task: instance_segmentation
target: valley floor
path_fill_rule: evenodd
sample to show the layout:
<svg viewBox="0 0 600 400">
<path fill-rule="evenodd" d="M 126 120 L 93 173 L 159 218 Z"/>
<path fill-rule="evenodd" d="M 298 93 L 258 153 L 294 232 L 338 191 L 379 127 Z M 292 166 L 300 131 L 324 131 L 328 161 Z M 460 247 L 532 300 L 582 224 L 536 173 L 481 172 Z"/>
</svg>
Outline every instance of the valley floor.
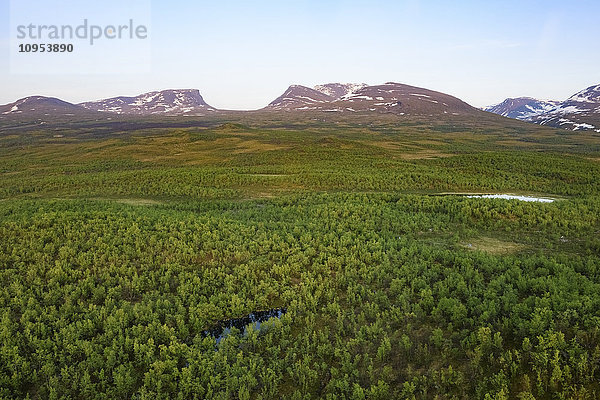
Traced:
<svg viewBox="0 0 600 400">
<path fill-rule="evenodd" d="M 287 127 L 217 123 L 201 128 L 156 128 L 92 136 L 84 126 L 49 134 L 16 130 L 0 138 L 0 398 L 60 398 L 345 399 L 596 399 L 600 397 L 600 143 L 595 136 L 567 137 L 552 130 L 514 131 L 510 128 L 490 127 L 477 132 L 471 127 L 428 124 L 376 127 L 322 124 Z M 236 327 L 220 341 L 203 332 L 226 320 L 244 317 L 255 311 L 285 308 L 285 312 L 243 333 Z M 514 199 L 466 197 L 470 194 L 506 193 L 554 198 L 554 202 L 525 202 Z"/>
</svg>

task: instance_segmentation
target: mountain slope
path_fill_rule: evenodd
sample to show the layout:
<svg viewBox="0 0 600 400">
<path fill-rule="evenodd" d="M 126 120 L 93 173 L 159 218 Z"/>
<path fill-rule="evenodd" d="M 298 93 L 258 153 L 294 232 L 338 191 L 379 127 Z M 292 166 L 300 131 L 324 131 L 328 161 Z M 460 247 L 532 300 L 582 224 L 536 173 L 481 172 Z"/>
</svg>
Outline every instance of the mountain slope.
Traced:
<svg viewBox="0 0 600 400">
<path fill-rule="evenodd" d="M 478 112 L 477 110 L 455 97 L 435 91 L 394 82 L 389 82 L 382 85 L 365 87 L 333 103 L 334 108 L 340 111 L 344 110 L 357 112 L 364 111 L 389 112 L 399 114 L 419 115 L 442 114 L 460 114 Z"/>
<path fill-rule="evenodd" d="M 174 115 L 204 115 L 216 111 L 216 109 L 207 104 L 202 97 L 197 89 L 184 89 L 182 90 L 167 90 L 151 92 L 133 97 L 117 97 L 95 101 L 82 103 L 80 105 L 90 110 L 105 112 L 110 112 L 120 114 L 147 115 L 161 114 Z"/>
<path fill-rule="evenodd" d="M 300 85 L 291 85 L 283 94 L 271 102 L 265 109 L 280 110 L 295 110 L 314 109 L 317 105 L 330 102 L 336 99 L 332 96 L 321 91 Z"/>
<path fill-rule="evenodd" d="M 76 115 L 89 113 L 89 111 L 82 107 L 53 97 L 37 96 L 30 96 L 18 100 L 12 103 L 0 106 L 0 115 L 9 116 L 26 115 L 31 116 L 54 115 Z"/>
<path fill-rule="evenodd" d="M 485 111 L 511 118 L 528 121 L 546 112 L 550 111 L 558 106 L 559 102 L 555 101 L 548 101 L 527 97 L 521 97 L 517 98 L 509 98 L 496 105 L 484 108 Z"/>
<path fill-rule="evenodd" d="M 522 120 L 553 127 L 574 130 L 595 130 L 600 133 L 600 85 L 593 85 L 575 94 L 564 101 L 544 101 L 526 97 L 516 98 L 510 98 L 497 105 L 484 108 L 483 110 L 508 117 Z"/>
<path fill-rule="evenodd" d="M 593 85 L 575 94 L 568 99 L 558 105 L 555 109 L 540 115 L 533 120 L 533 122 L 544 125 L 573 130 L 595 130 L 600 133 L 600 85 Z"/>
</svg>

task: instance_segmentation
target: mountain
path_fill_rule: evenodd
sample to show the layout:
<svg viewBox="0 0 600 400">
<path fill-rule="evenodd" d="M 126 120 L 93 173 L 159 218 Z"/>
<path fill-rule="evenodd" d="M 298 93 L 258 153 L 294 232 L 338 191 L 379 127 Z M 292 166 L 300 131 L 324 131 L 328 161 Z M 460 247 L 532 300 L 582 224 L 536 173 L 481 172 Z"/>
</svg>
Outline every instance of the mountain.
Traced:
<svg viewBox="0 0 600 400">
<path fill-rule="evenodd" d="M 528 97 L 520 97 L 518 98 L 509 98 L 503 101 L 502 103 L 484 108 L 485 111 L 511 118 L 528 121 L 536 117 L 557 107 L 560 102 L 556 101 L 548 101 L 536 99 Z"/>
<path fill-rule="evenodd" d="M 394 113 L 399 115 L 468 114 L 480 112 L 453 96 L 430 90 L 393 82 L 389 82 L 382 85 L 371 86 L 343 84 L 333 84 L 319 85 L 312 89 L 304 86 L 294 85 L 287 89 L 285 93 L 268 105 L 266 109 L 294 111 L 309 110 L 327 112 L 377 112 Z"/>
<path fill-rule="evenodd" d="M 301 85 L 291 85 L 283 94 L 271 102 L 265 109 L 280 110 L 297 110 L 314 109 L 321 104 L 326 104 L 335 100 L 334 97 L 321 91 Z"/>
<path fill-rule="evenodd" d="M 559 104 L 556 108 L 540 115 L 533 120 L 533 122 L 544 125 L 573 130 L 595 130 L 600 133 L 600 85 L 593 85 L 575 94 Z"/>
<path fill-rule="evenodd" d="M 37 116 L 52 115 L 75 115 L 89 113 L 89 111 L 78 105 L 66 102 L 57 98 L 40 96 L 30 96 L 18 100 L 13 103 L 4 105 L 0 105 L 0 115 L 7 116 L 12 116 L 25 115 L 29 116 L 33 115 Z"/>
<path fill-rule="evenodd" d="M 600 85 L 593 85 L 575 94 L 564 101 L 545 101 L 524 97 L 512 99 L 510 98 L 497 105 L 484 108 L 484 110 L 511 118 L 519 119 L 532 122 L 543 125 L 572 130 L 595 130 L 600 133 Z"/>
<path fill-rule="evenodd" d="M 172 115 L 204 115 L 216 111 L 216 109 L 207 104 L 202 97 L 198 89 L 184 89 L 182 90 L 167 90 L 151 92 L 133 97 L 117 97 L 89 102 L 81 103 L 80 106 L 90 110 L 105 112 L 110 112 L 120 114 L 147 115 L 161 114 Z"/>
</svg>

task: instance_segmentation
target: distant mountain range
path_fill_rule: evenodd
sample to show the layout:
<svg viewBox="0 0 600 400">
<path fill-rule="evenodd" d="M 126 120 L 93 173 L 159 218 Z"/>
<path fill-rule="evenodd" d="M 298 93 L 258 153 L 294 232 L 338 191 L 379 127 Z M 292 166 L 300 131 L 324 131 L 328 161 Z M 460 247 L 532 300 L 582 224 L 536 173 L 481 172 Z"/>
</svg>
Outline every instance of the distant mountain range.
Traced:
<svg viewBox="0 0 600 400">
<path fill-rule="evenodd" d="M 595 130 L 600 133 L 600 85 L 595 85 L 587 88 L 562 101 L 548 101 L 525 97 L 507 99 L 499 104 L 484 108 L 484 110 L 490 112 L 512 118 L 548 126 L 572 130 Z"/>
<path fill-rule="evenodd" d="M 281 95 L 260 111 L 281 111 L 294 112 L 307 111 L 353 113 L 361 112 L 366 113 L 390 113 L 399 115 L 472 114 L 480 114 L 481 111 L 452 96 L 430 90 L 393 82 L 389 82 L 382 85 L 370 86 L 366 84 L 340 83 L 330 83 L 316 86 L 312 88 L 300 85 L 292 85 Z M 224 111 L 208 105 L 196 89 L 182 89 L 178 90 L 166 90 L 147 93 L 133 97 L 117 97 L 77 104 L 68 103 L 58 99 L 40 96 L 28 97 L 0 107 L 0 117 L 19 115 L 41 116 L 46 115 L 79 115 L 89 113 L 119 114 L 144 116 L 151 115 L 207 115 Z"/>
<path fill-rule="evenodd" d="M 383 113 L 403 116 L 467 115 L 485 118 L 485 113 L 452 96 L 431 90 L 393 82 L 375 85 L 345 83 L 330 83 L 316 86 L 312 88 L 300 85 L 293 85 L 259 112 L 300 112 L 307 111 L 329 113 Z M 208 105 L 197 89 L 180 89 L 151 92 L 132 97 L 117 97 L 77 104 L 72 104 L 56 98 L 40 96 L 27 97 L 10 104 L 0 106 L 0 119 L 18 116 L 40 118 L 47 116 L 91 116 L 118 114 L 144 116 L 158 115 L 179 116 L 201 116 L 227 112 Z M 525 97 L 507 99 L 501 103 L 482 110 L 507 117 L 549 126 L 574 130 L 600 130 L 600 84 L 577 93 L 564 101 L 548 101 Z"/>
</svg>

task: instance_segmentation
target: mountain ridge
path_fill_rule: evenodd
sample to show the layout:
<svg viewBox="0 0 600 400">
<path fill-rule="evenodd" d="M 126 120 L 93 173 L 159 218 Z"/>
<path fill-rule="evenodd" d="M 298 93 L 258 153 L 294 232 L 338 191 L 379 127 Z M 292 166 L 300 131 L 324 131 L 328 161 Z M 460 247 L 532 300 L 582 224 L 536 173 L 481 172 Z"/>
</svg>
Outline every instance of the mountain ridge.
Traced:
<svg viewBox="0 0 600 400">
<path fill-rule="evenodd" d="M 154 91 L 130 97 L 126 96 L 121 96 L 81 103 L 79 105 L 89 110 L 122 114 L 145 115 L 161 114 L 172 115 L 200 115 L 218 110 L 205 102 L 198 89 L 166 89 L 168 90 Z"/>
<path fill-rule="evenodd" d="M 314 88 L 310 88 L 299 85 L 292 85 L 280 96 L 267 106 L 265 110 L 306 111 L 339 112 L 379 112 L 392 113 L 400 115 L 469 114 L 474 114 L 481 112 L 454 96 L 432 90 L 395 82 L 387 82 L 381 85 L 349 84 L 331 84 L 319 85 Z M 342 87 L 336 86 L 337 92 L 332 91 L 324 93 L 316 88 L 332 88 L 332 85 L 347 85 Z M 336 98 L 328 93 L 335 94 Z"/>
<path fill-rule="evenodd" d="M 78 105 L 53 97 L 35 95 L 25 97 L 4 105 L 0 105 L 0 115 L 4 116 L 19 115 L 23 115 L 27 114 L 32 115 L 51 115 L 49 114 L 73 115 L 85 113 L 89 111 Z"/>
<path fill-rule="evenodd" d="M 364 83 L 329 83 L 318 85 L 312 88 L 298 84 L 289 86 L 283 94 L 261 109 L 247 111 L 277 111 L 296 112 L 307 111 L 347 113 L 389 113 L 399 115 L 477 115 L 482 112 L 456 97 L 440 92 L 396 82 L 388 82 L 378 85 L 368 85 Z M 198 89 L 167 89 L 145 93 L 135 96 L 120 96 L 75 104 L 53 97 L 31 96 L 0 106 L 0 119 L 10 118 L 14 116 L 83 115 L 113 114 L 132 115 L 201 116 L 224 112 L 206 103 Z M 529 97 L 509 98 L 498 104 L 481 110 L 511 118 L 548 126 L 572 130 L 593 129 L 600 132 L 600 85 L 593 85 L 574 94 L 564 101 L 541 100 Z"/>
<path fill-rule="evenodd" d="M 529 121 L 533 118 L 543 113 L 554 109 L 560 102 L 549 100 L 543 100 L 530 97 L 518 97 L 516 98 L 508 98 L 502 102 L 492 106 L 484 107 L 483 110 L 489 112 L 511 118 Z"/>
<path fill-rule="evenodd" d="M 509 98 L 494 106 L 484 107 L 485 111 L 512 118 L 547 126 L 572 130 L 594 130 L 600 133 L 600 85 L 592 85 L 574 94 L 563 101 L 546 101 L 527 97 Z"/>
</svg>

